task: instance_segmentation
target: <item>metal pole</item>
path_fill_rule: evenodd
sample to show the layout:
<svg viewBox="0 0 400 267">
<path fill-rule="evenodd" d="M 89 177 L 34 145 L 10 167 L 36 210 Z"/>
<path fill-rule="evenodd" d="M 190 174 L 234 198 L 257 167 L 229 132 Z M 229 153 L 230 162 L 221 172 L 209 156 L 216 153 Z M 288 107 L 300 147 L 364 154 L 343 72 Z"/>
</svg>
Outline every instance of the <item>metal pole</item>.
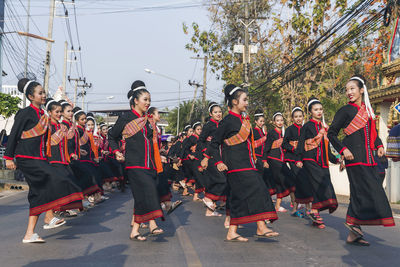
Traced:
<svg viewBox="0 0 400 267">
<path fill-rule="evenodd" d="M 44 83 L 44 87 L 46 95 L 48 94 L 49 90 L 49 84 L 50 68 L 51 54 L 52 44 L 51 42 L 47 42 L 46 56 L 45 67 Z M 55 0 L 50 0 L 50 13 L 48 29 L 48 39 L 52 39 L 53 31 L 53 26 L 55 11 Z"/>
<path fill-rule="evenodd" d="M 77 95 L 78 83 L 78 79 L 75 80 L 74 96 L 74 108 L 76 105 L 77 99 Z"/>
<path fill-rule="evenodd" d="M 178 136 L 179 132 L 180 115 L 180 109 L 181 93 L 181 85 L 179 81 L 178 82 L 179 87 L 178 94 L 178 105 L 177 120 L 177 127 L 176 136 Z"/>
<path fill-rule="evenodd" d="M 207 71 L 208 57 L 206 54 L 204 57 L 204 61 L 203 78 L 203 86 L 202 95 L 203 93 L 202 100 L 203 111 L 202 113 L 201 120 L 204 124 L 205 118 L 205 114 L 204 110 L 206 109 L 206 90 L 207 84 L 206 86 L 207 80 Z"/>
<path fill-rule="evenodd" d="M 0 29 L 1 33 L 5 32 L 4 31 L 4 0 L 0 0 Z M 2 43 L 3 35 L 4 34 L 0 34 L 0 91 L 2 91 L 2 78 L 3 74 L 2 61 Z"/>
<path fill-rule="evenodd" d="M 29 49 L 29 36 L 26 36 L 26 41 L 25 60 L 25 66 L 24 77 L 27 78 L 28 69 Z M 26 32 L 29 33 L 30 27 L 30 0 L 28 0 L 27 5 L 27 21 Z M 23 94 L 23 107 L 26 107 L 26 96 L 27 95 Z"/>
<path fill-rule="evenodd" d="M 245 1 L 245 35 L 244 54 L 244 61 L 243 59 L 244 67 L 244 80 L 245 84 L 244 88 L 247 88 L 249 83 L 248 71 L 249 57 L 249 29 L 248 31 L 249 25 L 249 6 L 248 1 Z"/>
<path fill-rule="evenodd" d="M 68 49 L 68 43 L 69 42 L 65 41 L 64 54 L 64 60 L 63 73 L 63 77 L 62 94 L 62 98 L 65 98 L 66 92 L 66 87 L 67 71 Z"/>
</svg>

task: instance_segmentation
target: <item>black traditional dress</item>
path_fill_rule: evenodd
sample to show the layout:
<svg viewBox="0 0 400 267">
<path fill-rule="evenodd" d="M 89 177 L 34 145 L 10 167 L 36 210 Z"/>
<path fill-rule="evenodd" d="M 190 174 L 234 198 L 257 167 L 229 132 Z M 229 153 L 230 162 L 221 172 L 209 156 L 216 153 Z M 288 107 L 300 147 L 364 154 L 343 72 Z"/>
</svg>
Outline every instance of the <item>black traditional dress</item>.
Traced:
<svg viewBox="0 0 400 267">
<path fill-rule="evenodd" d="M 181 141 L 177 141 L 176 143 L 172 145 L 168 152 L 167 156 L 169 160 L 172 165 L 172 177 L 171 177 L 173 181 L 178 182 L 184 180 L 185 178 L 184 171 L 183 173 L 182 167 L 178 167 L 177 164 L 180 158 L 179 158 L 181 153 L 182 143 Z"/>
<path fill-rule="evenodd" d="M 255 160 L 256 160 L 253 148 L 254 143 L 251 126 L 248 118 L 245 118 L 229 110 L 229 114 L 221 121 L 213 139 L 211 141 L 210 148 L 210 154 L 215 160 L 217 164 L 224 162 L 228 166 L 227 179 L 230 190 L 229 199 L 231 220 L 230 225 L 236 225 L 266 220 L 274 221 L 278 218 L 272 201 L 262 177 L 257 170 Z M 233 144 L 232 139 L 238 137 L 239 133 L 242 134 L 243 141 L 238 141 Z M 249 134 L 243 136 L 242 125 Z"/>
<path fill-rule="evenodd" d="M 154 155 L 153 140 L 153 130 L 150 126 L 149 121 L 135 134 L 125 139 L 125 168 L 134 199 L 134 219 L 136 223 L 144 223 L 164 216 L 161 208 L 157 188 L 157 174 Z M 119 145 L 122 138 L 122 134 L 127 124 L 141 117 L 134 109 L 121 115 L 116 122 L 109 134 L 109 143 L 114 153 L 120 149 Z"/>
<path fill-rule="evenodd" d="M 350 202 L 347 213 L 346 222 L 350 224 L 363 225 L 373 225 L 394 226 L 395 224 L 392 214 L 391 208 L 380 180 L 377 168 L 377 164 L 373 156 L 373 151 L 383 146 L 381 141 L 376 133 L 376 129 L 372 120 L 366 113 L 365 106 L 363 103 L 362 108 L 352 102 L 338 110 L 329 129 L 328 136 L 334 148 L 342 154 L 347 147 L 353 155 L 355 160 L 345 160 L 347 172 L 350 184 Z M 351 123 L 357 123 L 355 117 L 362 114 L 366 115 L 364 123 L 350 132 L 346 131 Z M 339 140 L 338 136 L 340 129 L 345 129 L 345 136 L 343 140 Z"/>
<path fill-rule="evenodd" d="M 70 159 L 68 149 L 68 141 L 67 136 L 68 128 L 63 124 L 51 122 L 51 131 L 52 135 L 55 135 L 62 130 L 61 127 L 65 127 L 65 136 L 62 138 L 52 138 L 51 143 L 51 155 L 48 156 L 48 161 L 53 167 L 57 169 L 57 173 L 60 174 L 60 177 L 67 177 L 71 182 L 79 187 L 79 180 L 76 178 L 69 165 Z M 83 210 L 82 200 L 77 200 L 79 201 L 72 202 L 66 205 L 62 206 L 56 210 L 63 211 L 74 209 L 78 209 Z M 82 188 L 80 191 L 82 192 Z"/>
<path fill-rule="evenodd" d="M 99 165 L 101 172 L 103 176 L 103 182 L 105 183 L 109 183 L 120 180 L 119 179 L 119 175 L 118 173 L 113 171 L 112 164 L 110 160 L 107 155 L 104 154 L 104 152 L 108 151 L 108 141 L 107 136 L 103 136 L 101 133 L 99 136 L 94 136 L 94 138 L 95 142 L 98 147 L 99 151 L 99 157 L 102 157 L 101 158 L 98 165 Z"/>
<path fill-rule="evenodd" d="M 35 128 L 39 123 L 47 120 L 42 110 L 32 105 L 20 110 L 15 114 L 14 124 L 10 133 L 4 158 L 10 160 L 16 159 L 17 168 L 22 171 L 29 186 L 28 200 L 30 205 L 30 216 L 38 215 L 49 210 L 55 209 L 75 201 L 82 200 L 83 196 L 79 187 L 74 184 L 68 178 L 57 173 L 57 169 L 50 165 L 47 160 L 46 151 L 48 140 L 48 134 L 47 125 L 44 132 L 40 134 L 29 134 L 22 139 L 23 133 Z"/>
<path fill-rule="evenodd" d="M 329 169 L 329 161 L 337 163 L 336 157 L 331 153 L 326 135 L 326 129 L 323 127 L 321 122 L 312 119 L 301 128 L 299 142 L 296 151 L 299 156 L 299 160 L 303 161 L 303 167 L 307 172 L 311 186 L 313 196 L 312 209 L 316 209 L 320 211 L 328 209 L 330 213 L 334 212 L 338 206 L 336 195 L 331 181 Z"/>
<path fill-rule="evenodd" d="M 217 170 L 216 165 L 216 160 L 212 157 L 211 157 L 209 152 L 211 141 L 214 137 L 215 133 L 220 123 L 212 119 L 210 119 L 204 126 L 201 134 L 199 138 L 200 147 L 202 148 L 201 152 L 203 156 L 208 158 L 208 165 L 207 169 L 203 171 L 205 187 L 205 197 L 215 201 L 226 201 L 227 187 L 227 179 L 225 174 Z"/>
<path fill-rule="evenodd" d="M 195 192 L 200 193 L 204 191 L 204 187 L 202 183 L 202 177 L 203 173 L 199 172 L 200 161 L 198 157 L 198 153 L 196 153 L 196 149 L 197 143 L 199 139 L 199 135 L 193 134 L 186 139 L 183 143 L 181 158 L 185 159 L 183 161 L 185 173 L 189 183 L 195 183 Z M 194 158 L 193 160 L 188 156 L 193 156 Z"/>
<path fill-rule="evenodd" d="M 296 178 L 295 183 L 296 189 L 295 194 L 296 202 L 306 204 L 312 202 L 313 198 L 311 189 L 311 185 L 309 181 L 309 178 L 305 169 L 297 167 L 296 164 L 300 160 L 296 152 L 296 148 L 297 148 L 301 130 L 302 126 L 300 125 L 294 124 L 285 129 L 285 135 L 283 140 L 282 147 L 285 153 L 285 160 L 289 165 L 291 170 Z"/>
<path fill-rule="evenodd" d="M 256 165 L 258 170 L 263 177 L 264 182 L 267 186 L 270 195 L 272 195 L 276 194 L 276 190 L 275 183 L 273 179 L 272 173 L 270 168 L 264 168 L 263 163 L 263 158 L 265 146 L 265 143 L 267 136 L 263 129 L 261 129 L 256 126 L 253 130 L 254 137 L 255 143 L 255 153 L 257 158 L 257 162 Z"/>
<path fill-rule="evenodd" d="M 87 152 L 87 155 L 82 155 L 81 152 L 79 160 L 82 165 L 83 165 L 85 170 L 91 175 L 92 185 L 89 189 L 85 190 L 88 195 L 98 192 L 103 192 L 102 185 L 102 174 L 94 160 L 94 151 L 91 144 L 88 133 L 83 127 L 77 125 L 77 129 L 79 136 L 79 140 L 80 150 L 83 150 Z"/>
<path fill-rule="evenodd" d="M 292 192 L 295 192 L 295 178 L 293 173 L 289 169 L 285 162 L 285 158 L 282 146 L 283 138 L 280 130 L 276 129 L 268 132 L 267 139 L 265 143 L 264 153 L 263 160 L 268 162 L 275 184 L 277 198 L 283 198 L 287 196 Z"/>
<path fill-rule="evenodd" d="M 78 181 L 77 185 L 78 184 L 82 190 L 83 193 L 86 197 L 100 190 L 97 184 L 94 182 L 95 180 L 93 173 L 91 172 L 92 168 L 86 163 L 81 163 L 79 159 L 80 157 L 80 147 L 79 142 L 80 138 L 78 129 L 76 127 L 74 131 L 74 136 L 68 137 L 68 149 L 70 160 L 69 164 L 74 174 Z M 69 121 L 63 120 L 62 123 L 64 125 L 69 129 L 73 126 Z M 76 155 L 79 158 L 76 160 L 72 157 Z"/>
</svg>

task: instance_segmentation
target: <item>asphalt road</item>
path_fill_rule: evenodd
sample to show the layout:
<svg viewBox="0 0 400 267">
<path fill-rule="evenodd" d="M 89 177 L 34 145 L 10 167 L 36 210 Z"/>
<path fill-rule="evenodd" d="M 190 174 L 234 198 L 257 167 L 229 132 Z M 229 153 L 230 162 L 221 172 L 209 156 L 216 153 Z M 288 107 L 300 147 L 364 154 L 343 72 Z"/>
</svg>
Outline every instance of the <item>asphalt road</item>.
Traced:
<svg viewBox="0 0 400 267">
<path fill-rule="evenodd" d="M 240 232 L 243 236 L 251 238 L 249 243 L 230 243 L 224 242 L 226 231 L 223 226 L 223 218 L 205 218 L 203 205 L 184 199 L 184 204 L 163 222 L 158 223 L 166 232 L 162 237 L 149 237 L 147 242 L 142 243 L 129 240 L 130 222 L 133 206 L 132 196 L 129 190 L 124 193 L 113 193 L 110 199 L 86 213 L 68 221 L 67 226 L 49 230 L 42 230 L 43 220 L 41 216 L 37 230 L 38 234 L 46 240 L 46 244 L 21 244 L 28 216 L 28 206 L 25 192 L 0 198 L 0 267 L 25 266 L 34 267 L 91 266 L 267 266 L 400 266 L 400 220 L 396 219 L 397 227 L 363 227 L 367 240 L 371 242 L 371 247 L 355 247 L 344 244 L 347 232 L 343 224 L 346 207 L 342 206 L 332 215 L 322 213 L 328 228 L 322 230 L 312 227 L 308 220 L 292 217 L 288 214 L 281 214 L 280 219 L 271 226 L 282 234 L 277 240 L 256 240 L 253 236 L 255 229 L 255 224 L 246 225 Z"/>
</svg>

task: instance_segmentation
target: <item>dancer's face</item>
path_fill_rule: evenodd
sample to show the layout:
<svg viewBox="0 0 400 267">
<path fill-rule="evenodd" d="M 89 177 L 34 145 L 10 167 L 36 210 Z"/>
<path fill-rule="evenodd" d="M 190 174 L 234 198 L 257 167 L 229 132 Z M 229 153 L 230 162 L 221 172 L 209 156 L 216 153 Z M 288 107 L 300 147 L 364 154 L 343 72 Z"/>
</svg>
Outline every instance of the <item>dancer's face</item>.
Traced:
<svg viewBox="0 0 400 267">
<path fill-rule="evenodd" d="M 62 112 L 62 116 L 69 121 L 71 121 L 73 116 L 72 106 L 68 105 L 64 108 L 64 111 Z"/>
<path fill-rule="evenodd" d="M 293 119 L 294 123 L 298 125 L 302 125 L 304 118 L 303 112 L 301 111 L 295 111 L 293 115 Z"/>
<path fill-rule="evenodd" d="M 149 93 L 148 92 L 144 92 L 136 99 L 134 99 L 135 103 L 135 108 L 143 114 L 149 109 L 151 102 L 151 97 Z"/>
<path fill-rule="evenodd" d="M 94 126 L 95 126 L 93 121 L 92 120 L 88 120 L 86 124 L 88 130 L 90 131 L 94 130 Z"/>
<path fill-rule="evenodd" d="M 346 85 L 346 96 L 349 98 L 350 102 L 356 102 L 360 100 L 364 92 L 364 88 L 360 88 L 359 89 L 358 84 L 356 81 L 350 80 Z"/>
<path fill-rule="evenodd" d="M 155 110 L 153 114 L 153 118 L 156 123 L 160 121 L 160 115 L 158 111 L 159 110 Z"/>
<path fill-rule="evenodd" d="M 29 100 L 35 105 L 38 106 L 44 105 L 46 102 L 46 96 L 45 91 L 41 85 L 37 85 L 33 91 L 33 95 L 28 95 Z"/>
<path fill-rule="evenodd" d="M 77 123 L 82 127 L 85 127 L 86 123 L 87 119 L 86 121 L 86 115 L 84 114 L 82 114 L 78 119 Z"/>
<path fill-rule="evenodd" d="M 263 127 L 265 124 L 265 119 L 264 117 L 260 117 L 255 121 L 258 128 L 263 129 Z"/>
<path fill-rule="evenodd" d="M 211 118 L 215 120 L 216 121 L 220 121 L 222 118 L 222 111 L 221 107 L 217 106 L 215 106 L 212 108 L 212 112 L 210 114 Z"/>
<path fill-rule="evenodd" d="M 323 115 L 323 108 L 322 104 L 316 103 L 318 104 L 314 104 L 311 109 L 311 114 L 313 119 L 321 120 Z"/>
<path fill-rule="evenodd" d="M 202 126 L 197 126 L 195 129 L 195 133 L 197 136 L 201 136 L 200 135 L 202 131 Z"/>
<path fill-rule="evenodd" d="M 187 131 L 187 137 L 191 136 L 193 133 L 194 132 L 192 128 L 189 128 Z"/>
<path fill-rule="evenodd" d="M 61 106 L 57 106 L 52 110 L 47 112 L 49 113 L 50 117 L 53 121 L 57 121 L 58 122 L 61 118 Z"/>
<path fill-rule="evenodd" d="M 107 126 L 103 126 L 101 129 L 101 132 L 103 136 L 106 136 L 108 132 L 108 130 Z"/>
<path fill-rule="evenodd" d="M 274 123 L 277 128 L 282 128 L 284 124 L 284 121 L 283 116 L 279 115 L 277 115 L 274 120 Z"/>
<path fill-rule="evenodd" d="M 238 99 L 234 99 L 232 102 L 234 107 L 241 113 L 246 111 L 248 106 L 248 98 L 247 93 L 243 92 L 242 92 L 239 97 Z"/>
</svg>

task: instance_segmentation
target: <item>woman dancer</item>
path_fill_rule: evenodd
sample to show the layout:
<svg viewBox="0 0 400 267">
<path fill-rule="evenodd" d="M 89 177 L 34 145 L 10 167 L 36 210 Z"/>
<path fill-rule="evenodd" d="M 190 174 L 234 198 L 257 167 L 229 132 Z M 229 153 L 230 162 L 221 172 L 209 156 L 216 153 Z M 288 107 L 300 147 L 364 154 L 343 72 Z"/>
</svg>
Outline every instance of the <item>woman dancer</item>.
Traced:
<svg viewBox="0 0 400 267">
<path fill-rule="evenodd" d="M 109 134 L 109 142 L 112 149 L 116 156 L 117 160 L 121 161 L 125 160 L 125 164 L 129 181 L 134 199 L 134 222 L 130 236 L 131 240 L 138 241 L 145 241 L 148 239 L 139 233 L 139 228 L 141 223 L 149 222 L 150 235 L 159 235 L 165 232 L 157 226 L 155 219 L 163 217 L 163 213 L 161 208 L 157 190 L 157 173 L 162 173 L 162 165 L 159 152 L 158 145 L 156 126 L 152 118 L 148 117 L 146 113 L 150 105 L 151 100 L 149 92 L 142 81 L 136 81 L 132 84 L 131 89 L 128 93 L 128 98 L 132 111 L 125 113 L 119 117 L 116 123 Z M 123 136 L 126 142 L 125 147 L 125 157 L 119 150 L 119 143 Z"/>
<path fill-rule="evenodd" d="M 247 110 L 248 102 L 247 93 L 241 88 L 231 84 L 226 86 L 224 90 L 226 101 L 230 110 L 228 115 L 221 121 L 210 146 L 210 154 L 216 161 L 218 171 L 227 172 L 227 179 L 230 189 L 229 199 L 231 220 L 229 229 L 227 234 L 226 241 L 241 242 L 246 242 L 249 240 L 241 236 L 237 233 L 238 224 L 244 224 L 253 222 L 257 222 L 257 228 L 256 237 L 261 238 L 269 238 L 278 236 L 279 234 L 267 228 L 265 220 L 273 221 L 278 219 L 270 196 L 261 176 L 258 172 L 255 165 L 256 157 L 254 151 L 254 141 L 251 125 L 248 116 L 241 115 Z M 220 153 L 220 148 L 222 151 L 222 157 Z"/>
<path fill-rule="evenodd" d="M 49 134 L 51 134 L 51 153 L 48 154 L 48 161 L 53 167 L 57 169 L 57 173 L 61 176 L 69 178 L 71 182 L 79 187 L 79 181 L 74 175 L 72 171 L 69 166 L 70 158 L 68 150 L 68 142 L 67 135 L 74 135 L 74 132 L 68 132 L 68 128 L 64 125 L 59 122 L 61 118 L 61 112 L 62 108 L 60 103 L 51 98 L 47 98 L 45 107 L 50 118 L 50 129 Z M 83 210 L 82 200 L 79 200 L 60 207 L 57 211 L 62 213 L 68 216 L 77 216 L 76 210 Z"/>
<path fill-rule="evenodd" d="M 347 213 L 345 226 L 350 230 L 347 239 L 348 244 L 364 246 L 369 246 L 369 243 L 363 239 L 363 232 L 360 225 L 373 225 L 394 226 L 395 224 L 390 206 L 384 190 L 381 184 L 375 161 L 373 155 L 373 151 L 376 150 L 379 157 L 383 157 L 385 153 L 382 143 L 377 134 L 375 123 L 375 115 L 370 103 L 365 79 L 361 75 L 356 75 L 349 80 L 346 86 L 346 94 L 350 101 L 348 104 L 339 109 L 335 116 L 331 126 L 328 132 L 328 136 L 334 148 L 342 154 L 345 159 L 345 164 L 350 184 L 350 201 Z M 338 133 L 343 128 L 345 136 L 341 142 L 338 137 Z"/>
<path fill-rule="evenodd" d="M 96 166 L 98 162 L 98 151 L 94 144 L 92 145 L 93 140 L 91 140 L 86 129 L 87 116 L 86 116 L 85 112 L 78 107 L 75 107 L 73 110 L 76 123 L 77 130 L 79 135 L 79 151 L 80 155 L 79 160 L 83 167 L 86 172 L 86 175 L 90 175 L 91 179 L 91 186 L 84 191 L 88 197 L 88 201 L 93 204 L 97 203 L 101 201 L 100 195 L 102 191 L 100 180 L 102 179 L 101 174 Z"/>
<path fill-rule="evenodd" d="M 272 197 L 276 192 L 275 186 L 274 186 L 272 174 L 269 168 L 264 168 L 263 163 L 263 159 L 265 144 L 267 138 L 267 134 L 265 131 L 265 119 L 263 111 L 261 109 L 257 109 L 254 115 L 255 121 L 255 126 L 253 130 L 255 145 L 255 152 L 257 159 L 257 168 L 260 173 L 263 177 L 264 181 L 266 184 L 269 192 Z"/>
<path fill-rule="evenodd" d="M 264 155 L 264 168 L 270 168 L 275 184 L 277 194 L 277 198 L 275 206 L 276 211 L 281 212 L 288 212 L 285 208 L 281 206 L 282 199 L 290 194 L 291 202 L 295 208 L 294 202 L 295 198 L 294 195 L 295 189 L 294 182 L 295 178 L 288 168 L 285 162 L 284 152 L 282 148 L 282 145 L 284 133 L 284 121 L 282 113 L 276 112 L 272 118 L 275 126 L 275 130 L 269 131 L 265 144 Z"/>
<path fill-rule="evenodd" d="M 18 83 L 18 90 L 25 95 L 27 99 L 31 102 L 30 106 L 18 111 L 9 137 L 5 154 L 6 164 L 8 169 L 15 170 L 17 166 L 22 171 L 29 186 L 28 200 L 30 205 L 29 217 L 27 229 L 22 243 L 43 243 L 44 241 L 34 230 L 40 214 L 46 211 L 44 229 L 50 229 L 64 225 L 65 221 L 55 217 L 52 210 L 83 198 L 79 188 L 73 184 L 66 178 L 58 175 L 57 171 L 47 161 L 46 152 L 51 148 L 47 145 L 51 140 L 48 135 L 49 121 L 41 107 L 46 101 L 45 91 L 39 83 L 23 78 Z"/>
<path fill-rule="evenodd" d="M 160 148 L 160 150 L 161 160 L 163 164 L 163 171 L 157 175 L 157 188 L 162 207 L 165 207 L 165 211 L 169 214 L 173 212 L 176 208 L 182 204 L 182 201 L 178 200 L 172 203 L 172 192 L 171 194 L 168 178 L 172 176 L 172 169 L 169 163 L 167 154 L 170 147 L 166 148 Z M 147 113 L 148 113 L 149 117 L 152 117 L 156 125 L 161 119 L 157 108 L 153 107 L 150 107 Z M 158 139 L 159 148 L 161 144 L 161 133 L 157 125 L 157 131 Z"/>
<path fill-rule="evenodd" d="M 293 124 L 285 130 L 285 135 L 283 140 L 282 147 L 285 151 L 285 161 L 289 164 L 291 172 L 296 176 L 295 184 L 296 188 L 295 195 L 295 203 L 292 215 L 295 216 L 302 217 L 304 216 L 301 212 L 297 210 L 298 204 L 305 204 L 308 211 L 311 207 L 311 203 L 313 200 L 309 179 L 305 170 L 296 166 L 296 164 L 299 160 L 298 156 L 296 152 L 300 135 L 300 131 L 304 122 L 304 115 L 303 111 L 300 107 L 296 107 L 292 109 L 291 115 Z"/>
<path fill-rule="evenodd" d="M 210 117 L 209 121 L 204 126 L 202 132 L 199 138 L 198 148 L 202 154 L 203 158 L 201 162 L 201 166 L 205 183 L 205 193 L 203 201 L 206 206 L 206 211 L 205 215 L 209 217 L 217 216 L 218 217 L 222 215 L 216 211 L 216 202 L 221 201 L 223 206 L 225 201 L 226 203 L 227 182 L 225 174 L 217 170 L 215 159 L 209 155 L 209 146 L 222 119 L 222 109 L 216 102 L 210 102 L 208 109 Z"/>
<path fill-rule="evenodd" d="M 329 140 L 327 137 L 327 127 L 324 120 L 323 111 L 323 107 L 320 101 L 317 98 L 313 97 L 309 99 L 307 106 L 308 110 L 311 115 L 311 119 L 301 128 L 299 141 L 297 149 L 297 153 L 299 154 L 299 161 L 295 164 L 300 168 L 304 168 L 307 172 L 311 186 L 313 197 L 312 208 L 308 215 L 313 222 L 313 225 L 321 229 L 325 228 L 322 217 L 320 217 L 319 212 L 328 209 L 331 214 L 337 209 L 338 204 L 333 186 L 331 182 L 329 167 L 329 161 L 336 163 L 338 162 L 336 158 L 332 153 L 329 147 Z"/>
</svg>

